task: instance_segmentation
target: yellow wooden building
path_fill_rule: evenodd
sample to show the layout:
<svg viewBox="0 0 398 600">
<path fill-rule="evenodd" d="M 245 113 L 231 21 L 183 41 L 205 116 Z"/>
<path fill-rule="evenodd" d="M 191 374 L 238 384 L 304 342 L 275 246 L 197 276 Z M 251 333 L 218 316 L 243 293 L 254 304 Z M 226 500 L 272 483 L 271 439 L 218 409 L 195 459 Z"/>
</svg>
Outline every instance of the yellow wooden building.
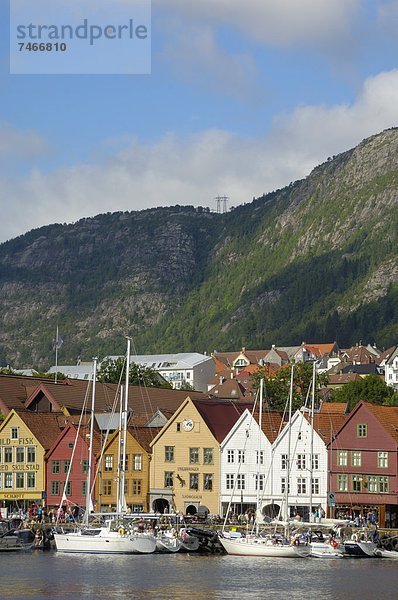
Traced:
<svg viewBox="0 0 398 600">
<path fill-rule="evenodd" d="M 188 514 L 205 513 L 218 514 L 220 510 L 220 444 L 240 415 L 233 403 L 213 400 L 193 400 L 188 397 L 151 443 L 152 455 L 150 475 L 150 508 L 160 512 L 172 510 Z"/>
<path fill-rule="evenodd" d="M 149 476 L 150 454 L 150 443 L 158 432 L 159 428 L 129 426 L 126 438 L 126 449 L 125 500 L 128 508 L 134 512 L 149 510 Z M 95 497 L 98 501 L 99 511 L 116 510 L 118 478 L 119 434 L 117 430 L 110 438 L 104 449 L 99 474 L 97 478 Z M 97 454 L 97 461 L 100 461 L 100 454 Z"/>
<path fill-rule="evenodd" d="M 58 421 L 59 415 L 51 414 L 21 413 L 12 410 L 0 425 L 0 505 L 10 510 L 18 509 L 23 507 L 27 508 L 34 502 L 39 503 L 45 506 L 46 472 L 44 457 L 46 452 L 58 436 L 60 432 Z"/>
</svg>

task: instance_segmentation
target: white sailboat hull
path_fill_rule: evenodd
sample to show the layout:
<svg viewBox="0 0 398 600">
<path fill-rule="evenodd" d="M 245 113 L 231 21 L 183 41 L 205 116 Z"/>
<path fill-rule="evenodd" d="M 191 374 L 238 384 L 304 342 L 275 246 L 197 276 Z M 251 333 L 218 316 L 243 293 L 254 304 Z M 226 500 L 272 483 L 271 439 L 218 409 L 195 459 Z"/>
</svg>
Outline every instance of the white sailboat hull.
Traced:
<svg viewBox="0 0 398 600">
<path fill-rule="evenodd" d="M 265 538 L 255 538 L 249 539 L 245 538 L 229 539 L 219 537 L 220 542 L 227 553 L 232 555 L 249 556 L 257 556 L 281 558 L 297 558 L 309 556 L 311 551 L 308 546 L 300 545 L 276 544 L 271 543 Z"/>
<path fill-rule="evenodd" d="M 143 554 L 154 553 L 156 546 L 156 540 L 153 535 L 145 534 L 132 534 L 120 535 L 116 532 L 109 531 L 107 532 L 102 532 L 98 535 L 87 535 L 77 532 L 58 534 L 54 534 L 56 547 L 59 552 L 79 553 L 102 554 Z"/>
</svg>

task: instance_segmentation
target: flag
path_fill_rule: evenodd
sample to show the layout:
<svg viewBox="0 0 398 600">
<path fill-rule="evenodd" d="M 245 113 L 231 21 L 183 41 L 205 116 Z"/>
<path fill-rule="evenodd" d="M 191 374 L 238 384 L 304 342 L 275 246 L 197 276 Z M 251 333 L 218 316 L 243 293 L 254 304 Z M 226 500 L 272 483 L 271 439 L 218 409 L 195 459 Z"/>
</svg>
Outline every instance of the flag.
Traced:
<svg viewBox="0 0 398 600">
<path fill-rule="evenodd" d="M 54 349 L 55 349 L 59 350 L 61 347 L 63 343 L 63 339 L 61 337 L 59 333 L 58 327 L 57 325 L 56 336 L 54 345 Z"/>
</svg>

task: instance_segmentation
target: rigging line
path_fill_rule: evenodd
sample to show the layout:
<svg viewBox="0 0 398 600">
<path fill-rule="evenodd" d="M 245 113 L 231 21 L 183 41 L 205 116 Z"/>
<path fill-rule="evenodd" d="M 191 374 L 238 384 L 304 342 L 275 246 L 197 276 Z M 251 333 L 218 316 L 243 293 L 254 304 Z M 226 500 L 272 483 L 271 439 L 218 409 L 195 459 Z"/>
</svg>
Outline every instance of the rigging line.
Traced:
<svg viewBox="0 0 398 600">
<path fill-rule="evenodd" d="M 109 416 L 107 428 L 104 439 L 101 438 L 101 452 L 97 463 L 92 485 L 91 484 L 90 494 L 93 494 L 97 478 L 102 465 L 103 458 L 106 446 L 108 442 L 110 431 L 112 421 L 115 414 L 120 392 L 121 387 L 121 383 L 126 362 L 126 357 L 119 376 L 119 379 L 115 393 L 110 415 Z"/>
<path fill-rule="evenodd" d="M 60 509 L 65 499 L 66 501 L 66 491 L 69 481 L 73 462 L 75 453 L 77 446 L 77 442 L 80 432 L 83 416 L 85 412 L 89 395 L 90 385 L 91 387 L 91 381 L 89 380 L 86 387 L 86 391 L 80 416 L 77 429 L 76 428 L 75 441 L 72 450 L 71 457 L 69 462 L 68 469 L 66 477 L 64 484 L 64 488 L 62 493 L 56 516 L 56 524 L 58 524 L 60 513 Z"/>
<path fill-rule="evenodd" d="M 241 468 L 243 463 L 239 461 L 238 465 L 238 469 L 236 473 L 233 474 L 237 476 L 234 478 L 234 484 L 224 520 L 222 530 L 224 532 L 228 518 L 235 493 L 235 491 L 237 488 L 238 476 L 240 473 Z M 257 390 L 254 402 L 253 410 L 251 414 L 249 423 L 251 424 L 253 419 L 253 414 L 256 404 L 258 398 L 259 390 Z M 245 451 L 248 438 L 246 435 L 243 451 Z M 241 495 L 243 495 L 243 491 L 241 488 Z M 232 402 L 232 400 L 229 401 Z"/>
</svg>

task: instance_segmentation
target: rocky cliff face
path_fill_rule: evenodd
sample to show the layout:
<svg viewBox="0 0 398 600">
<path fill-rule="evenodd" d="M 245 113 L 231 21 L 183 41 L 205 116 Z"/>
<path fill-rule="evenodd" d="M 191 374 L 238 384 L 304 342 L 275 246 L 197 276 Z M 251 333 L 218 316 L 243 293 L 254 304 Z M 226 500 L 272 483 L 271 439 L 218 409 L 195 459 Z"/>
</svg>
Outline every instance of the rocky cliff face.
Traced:
<svg viewBox="0 0 398 600">
<path fill-rule="evenodd" d="M 387 345 L 398 340 L 398 269 L 397 265 L 398 211 L 398 130 L 392 129 L 368 139 L 355 148 L 320 165 L 305 179 L 222 215 L 186 207 L 161 208 L 139 212 L 101 215 L 69 225 L 54 225 L 30 232 L 0 246 L 0 364 L 47 366 L 53 362 L 52 344 L 57 322 L 65 340 L 60 361 L 74 361 L 78 355 L 86 356 L 123 351 L 125 334 L 133 335 L 138 352 L 229 349 L 244 345 L 248 347 L 326 339 L 346 344 L 367 338 Z"/>
</svg>

